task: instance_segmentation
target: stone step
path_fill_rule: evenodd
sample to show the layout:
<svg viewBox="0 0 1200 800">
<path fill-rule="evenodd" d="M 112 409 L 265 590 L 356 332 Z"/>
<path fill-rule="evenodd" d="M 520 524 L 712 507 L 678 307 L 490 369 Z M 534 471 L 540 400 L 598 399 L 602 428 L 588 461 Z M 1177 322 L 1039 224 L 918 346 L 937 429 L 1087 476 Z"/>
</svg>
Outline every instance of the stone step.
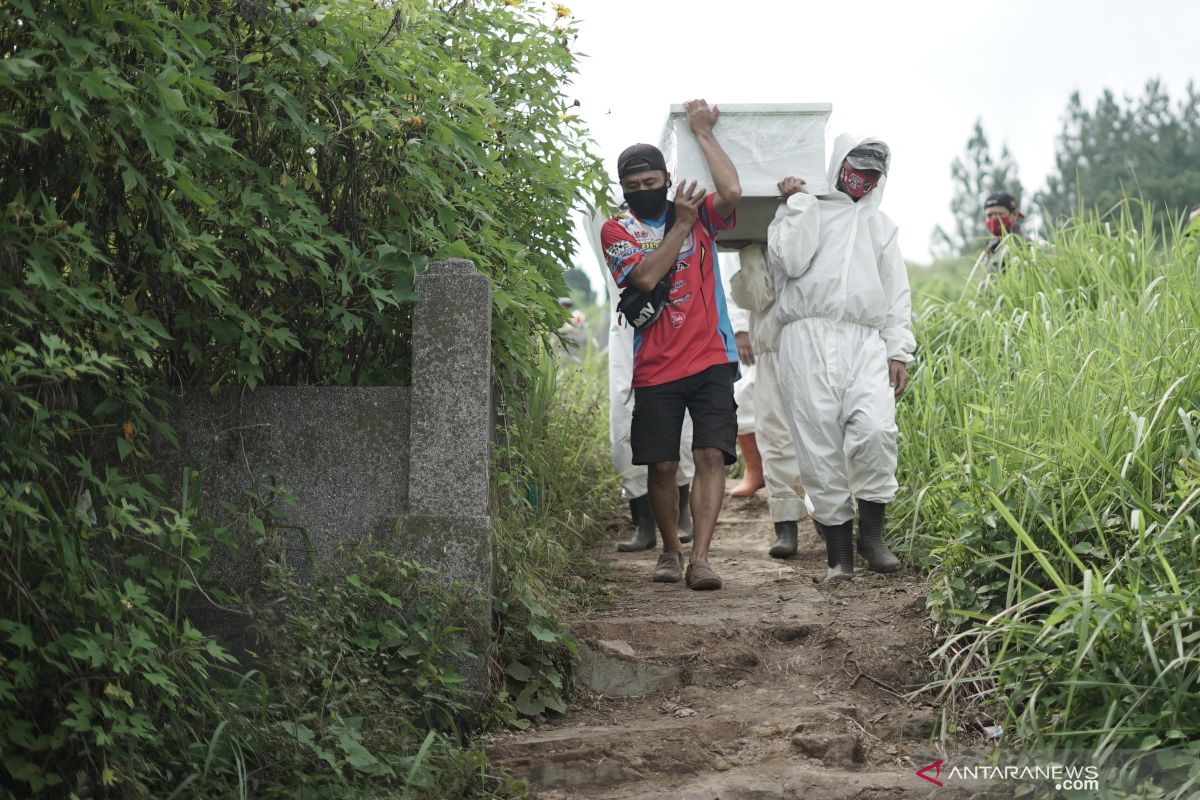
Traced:
<svg viewBox="0 0 1200 800">
<path fill-rule="evenodd" d="M 593 790 L 641 780 L 651 773 L 686 774 L 705 768 L 712 757 L 708 751 L 711 747 L 732 747 L 752 723 L 736 719 L 691 717 L 638 720 L 635 727 L 627 728 L 611 725 L 543 731 L 495 744 L 488 748 L 492 762 L 512 770 L 536 787 Z"/>
<path fill-rule="evenodd" d="M 818 765 L 782 761 L 774 763 L 697 773 L 666 786 L 660 784 L 648 791 L 632 786 L 616 786 L 609 790 L 576 792 L 572 796 L 611 800 L 796 800 L 800 798 L 819 800 L 964 800 L 977 796 L 960 787 L 939 789 L 915 776 L 914 771 L 902 769 L 850 771 L 825 769 Z M 553 793 L 539 795 L 546 800 L 569 795 Z"/>
<path fill-rule="evenodd" d="M 608 565 L 611 601 L 566 624 L 578 641 L 581 657 L 573 678 L 578 691 L 566 716 L 537 719 L 534 731 L 496 736 L 487 747 L 492 760 L 527 780 L 535 796 L 547 800 L 663 798 L 684 799 L 860 798 L 864 800 L 951 797 L 913 774 L 930 760 L 934 709 L 915 706 L 903 695 L 925 682 L 928 646 L 922 586 L 904 575 L 877 576 L 863 569 L 854 583 L 819 585 L 825 573 L 825 548 L 808 520 L 801 521 L 799 554 L 791 560 L 772 560 L 766 552 L 775 539 L 764 492 L 748 499 L 726 497 L 711 551 L 711 563 L 726 582 L 717 592 L 692 592 L 682 585 L 650 582 L 658 550 L 618 555 L 611 542 L 598 543 L 592 556 Z"/>
<path fill-rule="evenodd" d="M 766 797 L 801 797 L 800 789 L 839 791 L 847 779 L 856 791 L 889 789 L 898 797 L 910 796 L 896 791 L 910 781 L 916 790 L 922 788 L 912 772 L 897 771 L 897 764 L 924 758 L 930 747 L 922 740 L 902 739 L 892 745 L 865 731 L 858 708 L 852 705 L 801 706 L 775 712 L 768 720 L 736 713 L 701 713 L 667 702 L 628 709 L 632 712 L 618 724 L 548 726 L 531 733 L 496 739 L 488 749 L 493 762 L 512 770 L 538 789 L 564 790 L 590 797 L 643 797 L 634 790 L 622 795 L 622 785 L 650 780 L 659 788 L 666 782 L 678 788 L 664 797 L 756 797 L 729 793 L 749 786 Z M 854 797 L 858 794 L 818 794 L 812 797 Z M 838 772 L 852 771 L 852 778 L 837 777 Z M 764 781 L 745 781 L 746 776 L 760 776 Z M 864 782 L 863 775 L 877 777 Z"/>
<path fill-rule="evenodd" d="M 579 659 L 573 674 L 577 684 L 596 694 L 609 697 L 631 697 L 659 694 L 692 685 L 720 687 L 749 679 L 763 667 L 763 642 L 767 640 L 797 647 L 825 626 L 813 615 L 802 619 L 765 619 L 753 624 L 745 621 L 718 622 L 710 618 L 696 617 L 694 625 L 682 619 L 668 626 L 660 620 L 649 619 L 597 620 L 571 628 L 579 643 Z"/>
</svg>

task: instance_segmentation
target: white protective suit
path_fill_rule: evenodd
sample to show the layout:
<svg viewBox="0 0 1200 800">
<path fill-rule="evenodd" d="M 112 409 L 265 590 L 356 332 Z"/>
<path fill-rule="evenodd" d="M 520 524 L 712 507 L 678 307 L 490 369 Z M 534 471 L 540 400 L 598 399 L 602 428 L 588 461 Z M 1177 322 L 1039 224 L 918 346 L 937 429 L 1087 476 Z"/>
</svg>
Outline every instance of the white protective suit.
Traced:
<svg viewBox="0 0 1200 800">
<path fill-rule="evenodd" d="M 610 442 L 612 462 L 623 491 L 630 500 L 648 494 L 648 469 L 645 465 L 633 465 L 630 436 L 633 407 L 632 388 L 633 356 L 633 328 L 620 319 L 617 309 L 619 291 L 609 271 L 600 246 L 599 231 L 606 218 L 597 214 L 585 227 L 600 269 L 603 274 L 610 304 L 608 349 Z M 677 477 L 677 485 L 682 486 L 690 484 L 694 475 L 694 464 L 691 447 L 692 431 L 691 416 L 685 413 L 681 439 L 680 465 Z"/>
<path fill-rule="evenodd" d="M 776 289 L 776 316 L 782 327 L 779 357 L 781 383 L 788 408 L 802 480 L 816 521 L 833 527 L 854 518 L 854 498 L 888 504 L 896 494 L 897 435 L 894 392 L 889 385 L 888 360 L 912 361 L 915 341 L 911 328 L 910 295 L 905 265 L 898 246 L 896 225 L 879 210 L 887 177 L 858 203 L 836 188 L 821 198 L 802 193 L 790 196 L 768 229 L 768 257 Z M 855 139 L 844 134 L 836 139 L 829 168 L 829 185 L 836 187 L 844 158 L 856 146 L 879 139 Z"/>
<path fill-rule="evenodd" d="M 738 306 L 748 310 L 749 316 L 748 326 L 756 363 L 753 394 L 756 411 L 756 440 L 761 455 L 768 494 L 768 502 L 773 522 L 795 521 L 803 518 L 805 509 L 804 494 L 789 419 L 778 377 L 778 354 L 781 325 L 774 312 L 775 294 L 771 275 L 768 270 L 764 251 L 761 245 L 752 245 L 740 251 L 740 269 L 731 279 L 731 296 Z"/>
<path fill-rule="evenodd" d="M 739 364 L 740 377 L 733 386 L 739 436 L 756 433 L 755 400 L 755 383 L 756 365 Z M 721 273 L 728 317 L 734 334 L 750 332 L 750 312 L 739 306 L 733 298 L 731 291 L 731 276 L 735 275 L 739 268 L 737 264 L 729 265 L 730 261 L 739 261 L 738 253 L 726 251 L 721 254 L 722 269 Z"/>
</svg>

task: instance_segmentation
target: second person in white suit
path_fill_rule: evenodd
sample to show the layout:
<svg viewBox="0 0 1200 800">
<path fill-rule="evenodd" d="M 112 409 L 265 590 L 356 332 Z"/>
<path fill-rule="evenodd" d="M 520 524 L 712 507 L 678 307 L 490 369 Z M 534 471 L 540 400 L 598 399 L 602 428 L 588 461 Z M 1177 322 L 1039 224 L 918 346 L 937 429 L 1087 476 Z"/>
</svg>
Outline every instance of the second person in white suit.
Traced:
<svg viewBox="0 0 1200 800">
<path fill-rule="evenodd" d="M 768 256 L 776 293 L 776 313 L 780 324 L 779 378 L 788 408 L 803 486 L 811 503 L 811 516 L 827 542 L 827 581 L 851 580 L 854 573 L 853 521 L 857 504 L 859 519 L 858 549 L 875 572 L 895 572 L 901 564 L 882 539 L 886 507 L 896 496 L 897 436 L 894 401 L 906 388 L 915 342 L 911 328 L 910 295 L 905 264 L 898 246 L 897 227 L 879 208 L 890 163 L 890 150 L 881 140 L 838 136 L 829 167 L 830 194 L 815 197 L 807 193 L 803 179 L 789 176 L 778 184 L 784 201 L 768 231 Z"/>
<path fill-rule="evenodd" d="M 775 297 L 772 278 L 767 266 L 762 244 L 752 244 L 740 249 L 740 270 L 731 278 L 731 295 L 735 303 L 749 312 L 748 324 L 751 354 L 755 367 L 753 398 L 755 410 L 755 431 L 776 539 L 768 553 L 775 558 L 788 558 L 796 554 L 798 543 L 798 523 L 805 511 L 804 494 L 786 406 L 779 380 L 779 363 L 778 354 L 781 326 L 774 309 Z"/>
</svg>

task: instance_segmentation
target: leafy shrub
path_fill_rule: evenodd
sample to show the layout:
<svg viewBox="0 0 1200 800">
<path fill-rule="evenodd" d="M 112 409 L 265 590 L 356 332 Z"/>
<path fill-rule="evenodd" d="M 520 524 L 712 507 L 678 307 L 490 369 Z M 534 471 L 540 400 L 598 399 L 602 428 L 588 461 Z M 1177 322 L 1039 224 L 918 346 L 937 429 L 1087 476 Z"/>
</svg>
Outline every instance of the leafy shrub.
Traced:
<svg viewBox="0 0 1200 800">
<path fill-rule="evenodd" d="M 437 588 L 427 569 L 385 553 L 373 552 L 353 557 L 350 571 L 299 583 L 278 566 L 268 586 L 280 613 L 261 627 L 267 648 L 258 704 L 247 706 L 249 712 L 239 722 L 242 749 L 251 750 L 259 767 L 250 783 L 250 797 L 344 797 L 356 787 L 368 786 L 380 796 L 402 795 L 452 797 L 507 794 L 506 782 L 488 775 L 483 751 L 465 747 L 456 723 L 466 713 L 474 713 L 462 691 L 464 680 L 453 664 L 467 654 L 463 632 L 467 627 L 466 599 L 459 593 Z"/>
<path fill-rule="evenodd" d="M 288 384 L 394 384 L 407 382 L 412 279 L 432 257 L 469 256 L 495 280 L 496 369 L 508 386 L 559 318 L 560 272 L 572 249 L 569 206 L 599 183 L 601 174 L 561 92 L 574 63 L 569 19 L 546 22 L 535 12 L 501 3 L 345 0 L 328 6 L 275 0 L 36 2 L 9 0 L 0 7 L 0 169 L 0 607 L 0 792 L 8 796 L 153 797 L 272 795 L 266 778 L 295 779 L 272 762 L 276 710 L 291 707 L 261 674 L 247 675 L 218 644 L 190 622 L 184 609 L 206 593 L 202 580 L 219 537 L 190 507 L 172 508 L 146 454 L 150 433 L 173 436 L 158 420 L 171 390 L 181 386 Z M 338 712 L 342 731 L 315 728 L 305 759 L 330 773 L 313 780 L 315 796 L 384 774 L 356 769 L 348 742 L 368 741 L 376 731 L 348 706 Z M 396 740 L 431 759 L 450 734 Z M 428 724 L 441 725 L 449 696 L 422 695 Z M 311 657 L 303 668 L 336 683 L 338 668 Z M 357 588 L 330 601 L 386 603 L 379 595 Z"/>
</svg>

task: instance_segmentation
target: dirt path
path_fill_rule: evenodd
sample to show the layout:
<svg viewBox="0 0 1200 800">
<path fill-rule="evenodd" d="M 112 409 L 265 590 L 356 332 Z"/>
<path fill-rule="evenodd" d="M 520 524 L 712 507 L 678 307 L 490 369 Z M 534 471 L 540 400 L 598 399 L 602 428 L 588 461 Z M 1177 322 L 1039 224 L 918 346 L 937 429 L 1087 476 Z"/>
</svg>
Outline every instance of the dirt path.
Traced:
<svg viewBox="0 0 1200 800">
<path fill-rule="evenodd" d="M 489 748 L 493 759 L 524 777 L 540 798 L 704 798 L 769 800 L 773 798 L 956 798 L 969 796 L 922 781 L 913 772 L 933 760 L 932 730 L 936 711 L 898 696 L 925 681 L 930 643 L 920 584 L 911 577 L 886 577 L 867 572 L 860 558 L 855 582 L 828 587 L 813 580 L 824 575 L 824 548 L 808 521 L 802 522 L 798 557 L 782 562 L 766 556 L 774 537 L 763 489 L 752 499 L 726 498 L 710 560 L 727 584 L 720 592 L 696 593 L 681 585 L 649 582 L 658 551 L 618 555 L 610 541 L 595 556 L 612 560 L 618 573 L 615 603 L 569 623 L 581 646 L 582 661 L 574 679 L 583 690 L 569 712 L 529 732 L 498 737 Z"/>
</svg>

